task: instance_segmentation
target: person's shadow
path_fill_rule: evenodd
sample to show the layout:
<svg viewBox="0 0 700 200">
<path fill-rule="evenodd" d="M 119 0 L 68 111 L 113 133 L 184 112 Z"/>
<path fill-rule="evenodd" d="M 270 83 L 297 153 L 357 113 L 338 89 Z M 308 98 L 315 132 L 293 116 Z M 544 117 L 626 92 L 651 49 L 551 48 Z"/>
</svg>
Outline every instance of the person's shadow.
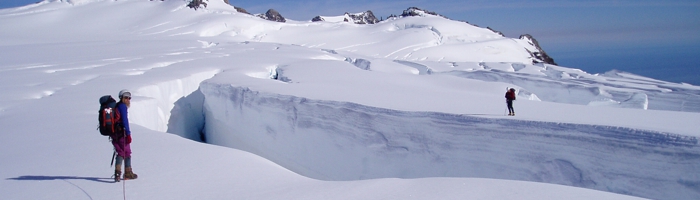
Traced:
<svg viewBox="0 0 700 200">
<path fill-rule="evenodd" d="M 66 176 L 39 176 L 25 175 L 27 176 L 22 176 L 14 178 L 9 178 L 6 180 L 22 180 L 37 181 L 54 180 L 58 180 L 63 181 L 74 186 L 83 192 L 88 198 L 92 200 L 93 199 L 91 195 L 85 190 L 81 187 L 70 181 L 71 180 L 86 180 L 105 183 L 114 183 L 114 181 L 110 181 L 108 180 L 113 180 L 112 178 L 108 178 L 88 177 Z"/>
<path fill-rule="evenodd" d="M 39 176 L 25 175 L 27 176 L 22 176 L 14 178 L 8 178 L 8 180 L 31 180 L 35 181 L 54 180 L 86 180 L 105 183 L 114 183 L 113 179 L 111 178 L 86 177 L 68 176 Z"/>
</svg>

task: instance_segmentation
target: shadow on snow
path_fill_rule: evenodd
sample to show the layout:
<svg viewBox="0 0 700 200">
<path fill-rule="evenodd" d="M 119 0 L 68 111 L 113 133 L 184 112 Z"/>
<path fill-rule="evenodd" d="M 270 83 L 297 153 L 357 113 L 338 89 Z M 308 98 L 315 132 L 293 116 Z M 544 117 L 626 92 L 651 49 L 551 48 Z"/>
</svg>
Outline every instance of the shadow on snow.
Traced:
<svg viewBox="0 0 700 200">
<path fill-rule="evenodd" d="M 86 177 L 70 176 L 39 176 L 25 175 L 27 176 L 22 176 L 14 178 L 9 178 L 6 180 L 30 180 L 34 181 L 55 180 L 85 180 L 98 182 L 107 183 L 114 183 L 113 179 L 111 178 Z"/>
</svg>

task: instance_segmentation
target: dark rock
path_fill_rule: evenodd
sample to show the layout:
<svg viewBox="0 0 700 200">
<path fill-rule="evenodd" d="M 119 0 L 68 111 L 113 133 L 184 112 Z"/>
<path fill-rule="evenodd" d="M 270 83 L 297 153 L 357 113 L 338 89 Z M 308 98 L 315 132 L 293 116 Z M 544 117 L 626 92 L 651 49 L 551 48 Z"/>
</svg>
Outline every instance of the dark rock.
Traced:
<svg viewBox="0 0 700 200">
<path fill-rule="evenodd" d="M 239 7 L 235 7 L 234 5 L 234 9 L 235 8 L 237 12 L 242 13 L 249 14 L 250 16 L 250 13 L 244 9 Z"/>
<path fill-rule="evenodd" d="M 423 16 L 423 13 L 431 15 L 438 16 L 445 18 L 448 18 L 434 12 L 429 11 L 415 7 L 409 7 L 408 9 L 404 10 L 402 14 L 400 16 L 404 17 L 417 16 Z"/>
<path fill-rule="evenodd" d="M 234 8 L 237 12 L 242 13 L 249 14 L 250 16 L 250 13 L 244 9 L 243 8 L 237 7 L 231 4 L 229 0 L 224 0 L 224 4 L 225 3 L 233 7 L 234 7 Z"/>
<path fill-rule="evenodd" d="M 264 15 L 261 14 L 257 15 L 258 17 L 271 21 L 282 22 L 286 22 L 286 20 L 280 13 L 273 9 L 269 9 Z"/>
<path fill-rule="evenodd" d="M 372 12 L 368 10 L 368 11 L 356 14 L 350 14 L 346 12 L 344 15 L 345 17 L 342 21 L 349 22 L 351 18 L 352 20 L 355 24 L 375 24 L 381 21 L 377 19 Z M 327 21 L 322 17 L 320 16 L 316 16 L 310 21 L 314 22 L 323 21 Z"/>
<path fill-rule="evenodd" d="M 374 15 L 372 11 L 368 10 L 368 11 L 354 15 L 356 14 L 349 14 L 347 13 L 345 14 L 354 20 L 356 24 L 375 24 L 379 22 L 379 21 Z"/>
<path fill-rule="evenodd" d="M 530 41 L 531 41 L 531 45 L 535 46 L 537 50 L 537 52 L 530 52 L 533 58 L 537 59 L 538 60 L 533 60 L 534 63 L 541 62 L 547 63 L 548 64 L 557 65 L 554 61 L 554 59 L 549 56 L 548 55 L 540 46 L 535 38 L 528 34 L 520 35 L 520 39 L 526 39 Z"/>
<path fill-rule="evenodd" d="M 311 20 L 312 22 L 325 21 L 321 16 L 317 16 L 315 17 Z"/>
<path fill-rule="evenodd" d="M 204 2 L 206 0 L 192 0 L 187 6 L 187 7 L 197 10 L 197 9 L 202 7 L 206 8 L 207 4 L 208 3 Z"/>
<path fill-rule="evenodd" d="M 493 32 L 498 34 L 504 37 L 506 36 L 502 33 L 503 32 L 497 31 L 495 30 L 490 27 L 487 27 L 487 29 L 492 31 Z"/>
</svg>

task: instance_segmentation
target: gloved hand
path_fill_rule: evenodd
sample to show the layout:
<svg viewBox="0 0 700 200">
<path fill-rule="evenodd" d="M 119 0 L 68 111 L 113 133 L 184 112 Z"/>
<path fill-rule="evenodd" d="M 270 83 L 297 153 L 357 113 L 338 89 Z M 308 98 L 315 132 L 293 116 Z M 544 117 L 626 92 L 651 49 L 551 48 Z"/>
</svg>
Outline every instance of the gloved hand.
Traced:
<svg viewBox="0 0 700 200">
<path fill-rule="evenodd" d="M 129 144 L 132 142 L 132 139 L 130 135 L 127 135 L 126 139 L 126 143 Z"/>
</svg>

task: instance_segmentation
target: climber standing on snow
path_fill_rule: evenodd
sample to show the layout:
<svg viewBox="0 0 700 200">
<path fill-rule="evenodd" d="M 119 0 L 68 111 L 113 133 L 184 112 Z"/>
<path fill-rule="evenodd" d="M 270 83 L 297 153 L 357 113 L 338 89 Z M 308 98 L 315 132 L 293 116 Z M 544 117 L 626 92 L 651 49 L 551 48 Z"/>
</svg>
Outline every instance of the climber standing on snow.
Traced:
<svg viewBox="0 0 700 200">
<path fill-rule="evenodd" d="M 505 96 L 507 104 L 507 106 L 509 113 L 508 115 L 510 116 L 514 116 L 515 115 L 513 107 L 513 101 L 516 100 L 515 90 L 514 88 L 510 88 L 506 93 Z"/>
<path fill-rule="evenodd" d="M 123 133 L 115 134 L 112 138 L 112 143 L 114 147 L 117 154 L 115 168 L 115 181 L 119 181 L 121 174 L 121 166 L 123 160 L 125 167 L 124 180 L 133 179 L 137 179 L 137 174 L 133 173 L 131 166 L 131 151 L 130 144 L 132 140 L 131 135 L 128 118 L 128 109 L 130 106 L 131 94 L 128 90 L 124 89 L 119 92 L 119 101 L 117 104 L 116 108 L 121 117 L 121 120 L 119 124 L 123 127 Z"/>
</svg>

